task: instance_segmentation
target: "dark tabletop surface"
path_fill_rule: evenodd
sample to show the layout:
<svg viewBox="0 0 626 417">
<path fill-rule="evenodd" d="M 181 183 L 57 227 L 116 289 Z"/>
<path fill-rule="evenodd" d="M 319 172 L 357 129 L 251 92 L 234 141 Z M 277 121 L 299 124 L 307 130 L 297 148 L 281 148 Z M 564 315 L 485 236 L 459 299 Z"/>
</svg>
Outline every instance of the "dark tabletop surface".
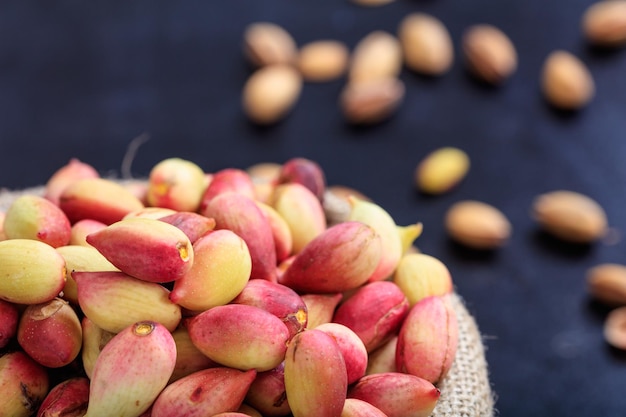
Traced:
<svg viewBox="0 0 626 417">
<path fill-rule="evenodd" d="M 592 302 L 585 291 L 585 271 L 600 262 L 626 263 L 625 241 L 580 247 L 563 244 L 542 234 L 529 213 L 535 195 L 561 188 L 588 194 L 605 208 L 611 227 L 620 232 L 626 228 L 626 50 L 599 53 L 588 46 L 580 31 L 580 17 L 592 0 L 476 0 L 472 1 L 400 0 L 379 8 L 363 8 L 343 0 L 292 1 L 276 0 L 182 1 L 135 1 L 117 2 L 45 2 L 13 1 L 0 3 L 0 187 L 21 188 L 44 183 L 54 171 L 74 156 L 92 165 L 104 175 L 120 175 L 123 158 L 132 139 L 146 132 L 151 138 L 140 147 L 132 166 L 133 176 L 146 176 L 155 163 L 172 155 L 192 160 L 209 172 L 228 167 L 245 168 L 259 161 L 283 162 L 297 155 L 313 159 L 323 167 L 329 184 L 345 184 L 361 190 L 389 211 L 399 225 L 423 221 L 424 232 L 417 242 L 422 251 L 440 258 L 450 268 L 458 292 L 464 297 L 485 338 L 491 378 L 501 416 L 626 416 L 626 358 L 603 341 L 602 326 L 607 310 Z M 299 44 L 325 38 L 343 40 L 349 47 L 377 28 L 394 33 L 401 18 L 413 11 L 429 12 L 445 23 L 454 41 L 457 59 L 449 73 L 433 79 L 405 71 L 400 75 L 407 88 L 404 104 L 389 122 L 358 130 L 346 124 L 337 107 L 337 97 L 346 79 L 305 86 L 295 109 L 281 124 L 264 129 L 248 123 L 240 108 L 240 92 L 251 70 L 240 50 L 244 26 L 255 21 L 271 21 L 285 27 Z M 468 76 L 459 54 L 461 33 L 469 24 L 490 23 L 500 27 L 518 47 L 519 69 L 502 88 L 487 88 Z M 489 254 L 472 253 L 451 243 L 443 231 L 443 213 L 455 201 L 472 198 L 497 206 L 512 222 L 514 231 L 508 246 Z M 588 107 L 572 114 L 559 113 L 546 104 L 539 91 L 539 70 L 548 52 L 564 48 L 584 60 L 595 78 L 597 94 Z M 450 193 L 429 198 L 414 191 L 413 168 L 428 152 L 442 146 L 455 146 L 467 151 L 473 165 L 464 181 Z"/>
</svg>

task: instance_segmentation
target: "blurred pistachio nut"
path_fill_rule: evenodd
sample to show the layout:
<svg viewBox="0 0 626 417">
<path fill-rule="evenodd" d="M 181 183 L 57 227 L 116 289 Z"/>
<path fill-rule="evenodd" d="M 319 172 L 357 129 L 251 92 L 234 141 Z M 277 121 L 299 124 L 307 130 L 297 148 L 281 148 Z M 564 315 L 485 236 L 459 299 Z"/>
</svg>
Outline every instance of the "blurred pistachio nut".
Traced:
<svg viewBox="0 0 626 417">
<path fill-rule="evenodd" d="M 549 54 L 546 58 L 543 64 L 541 76 L 541 89 L 546 100 L 555 107 L 564 110 L 576 110 L 581 108 L 588 104 L 595 94 L 595 83 L 592 75 L 586 65 L 577 57 L 571 53 L 563 50 L 556 50 Z"/>
<path fill-rule="evenodd" d="M 517 68 L 517 53 L 515 47 L 507 35 L 501 30 L 493 25 L 485 24 L 477 24 L 471 26 L 464 32 L 462 42 L 464 56 L 469 69 L 475 76 L 491 84 L 497 85 L 500 84 L 512 75 Z"/>
<path fill-rule="evenodd" d="M 610 1 L 601 1 L 595 2 L 588 7 L 583 14 L 582 21 L 582 29 L 585 36 L 589 42 L 595 45 L 603 47 L 618 47 L 626 44 L 626 1 L 622 0 L 612 0 Z"/>
<path fill-rule="evenodd" d="M 344 116 L 349 123 L 360 125 L 365 125 L 378 123 L 387 119 L 396 111 L 403 101 L 405 93 L 405 87 L 403 82 L 396 78 L 388 77 L 359 82 L 351 82 L 346 85 L 340 95 L 339 104 Z"/>
<path fill-rule="evenodd" d="M 276 123 L 287 115 L 295 105 L 300 95 L 302 87 L 302 76 L 295 68 L 284 65 L 271 65 L 262 68 L 253 73 L 245 84 L 242 95 L 242 104 L 244 112 L 250 120 L 258 124 L 264 125 Z"/>
<path fill-rule="evenodd" d="M 415 12 L 408 15 L 403 18 L 398 28 L 398 36 L 402 47 L 405 65 L 412 70 L 427 75 L 438 76 L 448 71 L 454 60 L 453 44 L 449 33 L 442 21 L 431 15 L 419 12 Z"/>
<path fill-rule="evenodd" d="M 534 218 L 543 229 L 558 238 L 575 243 L 590 243 L 599 239 L 607 234 L 607 218 L 604 209 L 593 199 L 580 193 L 566 190 L 557 190 L 536 196 L 532 204 L 532 214 Z"/>
<path fill-rule="evenodd" d="M 269 22 L 256 22 L 246 26 L 243 36 L 243 45 L 244 53 L 248 60 L 254 65 L 258 67 L 279 64 L 290 64 L 294 63 L 297 53 L 296 43 L 290 34 L 282 27 L 276 24 Z"/>
<path fill-rule="evenodd" d="M 597 300 L 610 306 L 617 306 L 626 305 L 626 265 L 611 263 L 600 264 L 588 269 L 586 273 L 586 279 L 587 289 L 590 295 Z"/>
<path fill-rule="evenodd" d="M 393 35 L 387 32 L 381 30 L 377 30 L 370 33 L 360 40 L 353 50 L 348 77 L 350 83 L 356 83 L 372 81 L 379 79 L 396 78 L 399 76 L 402 66 L 402 52 L 400 44 L 397 38 Z"/>
<path fill-rule="evenodd" d="M 417 166 L 415 172 L 415 182 L 418 189 L 423 192 L 435 195 L 441 194 L 449 191 L 465 178 L 470 168 L 470 160 L 468 155 L 461 149 L 454 147 L 447 146 L 433 150 L 422 159 Z"/>
<path fill-rule="evenodd" d="M 472 200 L 464 200 L 455 203 L 446 211 L 444 223 L 447 233 L 452 239 L 465 246 L 477 249 L 494 249 L 503 246 L 509 240 L 511 233 L 511 224 L 503 213 L 495 207 L 483 202 Z"/>
<path fill-rule="evenodd" d="M 64 258 L 52 246 L 36 240 L 26 239 L 11 239 L 0 242 L 0 263 L 2 267 L 0 271 L 0 299 L 19 304 L 34 304 L 41 303 L 54 299 L 62 290 L 66 281 L 66 264 Z"/>
<path fill-rule="evenodd" d="M 329 81 L 338 78 L 344 74 L 348 66 L 348 62 L 350 53 L 344 43 L 333 40 L 319 40 L 308 43 L 302 46 L 299 51 L 297 61 L 297 66 L 305 81 L 318 82 Z"/>
</svg>

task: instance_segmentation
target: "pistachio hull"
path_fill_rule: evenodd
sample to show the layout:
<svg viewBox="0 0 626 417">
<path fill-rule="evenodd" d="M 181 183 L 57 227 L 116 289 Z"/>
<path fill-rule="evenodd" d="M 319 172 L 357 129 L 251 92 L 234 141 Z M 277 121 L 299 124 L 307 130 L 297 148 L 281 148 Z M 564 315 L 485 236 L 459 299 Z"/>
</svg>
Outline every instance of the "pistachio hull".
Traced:
<svg viewBox="0 0 626 417">
<path fill-rule="evenodd" d="M 158 220 L 165 222 L 177 227 L 186 234 L 192 244 L 199 238 L 215 228 L 215 220 L 193 212 L 177 212 L 163 217 L 159 217 Z"/>
<path fill-rule="evenodd" d="M 87 417 L 103 417 L 116 416 L 123 417 L 138 416 L 149 408 L 166 385 L 174 369 L 176 358 L 176 345 L 168 329 L 158 323 L 145 321 L 134 324 L 123 330 L 111 339 L 102 350 L 96 362 L 91 379 Z"/>
<path fill-rule="evenodd" d="M 87 178 L 99 178 L 100 176 L 96 169 L 92 166 L 75 158 L 71 158 L 68 163 L 57 170 L 47 181 L 44 190 L 44 197 L 57 205 L 59 205 L 60 196 L 66 187 L 77 180 Z"/>
<path fill-rule="evenodd" d="M 48 302 L 40 304 L 30 305 L 22 313 L 17 332 L 17 339 L 19 344 L 29 356 L 42 365 L 49 368 L 58 368 L 70 364 L 79 354 L 82 344 L 82 332 L 80 320 L 70 304 L 58 297 Z"/>
<path fill-rule="evenodd" d="M 37 417 L 83 417 L 86 413 L 89 400 L 89 379 L 85 377 L 73 377 L 58 384 L 52 388 L 43 401 L 37 413 Z"/>
<path fill-rule="evenodd" d="M 416 376 L 408 374 L 391 372 L 364 376 L 348 391 L 348 398 L 354 398 L 362 400 L 371 404 L 389 417 L 426 417 L 430 416 L 440 396 L 440 391 L 430 382 Z"/>
<path fill-rule="evenodd" d="M 369 353 L 367 368 L 366 373 L 368 375 L 377 373 L 396 372 L 396 352 L 398 336 L 394 336 L 377 349 Z"/>
<path fill-rule="evenodd" d="M 302 300 L 304 301 L 307 308 L 307 319 L 306 328 L 312 329 L 324 323 L 328 323 L 332 321 L 335 310 L 343 298 L 343 293 L 336 293 L 334 294 L 305 294 L 301 295 Z"/>
<path fill-rule="evenodd" d="M 421 253 L 408 253 L 403 256 L 397 267 L 393 277 L 393 281 L 402 291 L 406 296 L 411 307 L 420 300 L 427 297 L 437 295 L 444 295 L 453 291 L 453 283 L 451 275 L 445 264 L 433 256 Z"/>
<path fill-rule="evenodd" d="M 190 270 L 179 279 L 175 281 L 173 289 L 169 296 L 171 301 L 192 311 L 204 311 L 213 307 L 226 304 L 236 297 L 246 285 L 250 277 L 252 262 L 249 250 L 243 239 L 230 230 L 224 229 L 210 232 L 199 239 L 193 244 L 194 261 Z"/>
<path fill-rule="evenodd" d="M 354 398 L 347 398 L 344 405 L 344 409 L 342 411 L 341 417 L 387 417 L 386 414 L 374 406 L 362 400 Z"/>
<path fill-rule="evenodd" d="M 82 334 L 83 338 L 82 343 L 81 358 L 83 366 L 83 369 L 88 378 L 92 377 L 94 367 L 97 359 L 101 351 L 108 342 L 112 339 L 115 334 L 102 329 L 87 317 L 83 317 L 81 321 Z"/>
<path fill-rule="evenodd" d="M 356 333 L 366 346 L 368 352 L 375 350 L 398 332 L 402 323 L 409 311 L 409 304 L 406 297 L 397 285 L 388 281 L 380 281 L 367 284 L 361 287 L 347 300 L 338 307 L 333 317 L 334 322 L 345 325 Z"/>
<path fill-rule="evenodd" d="M 324 173 L 321 167 L 314 161 L 304 158 L 293 158 L 283 163 L 278 175 L 277 184 L 292 183 L 298 183 L 303 185 L 307 188 L 322 202 L 326 187 L 326 182 Z"/>
<path fill-rule="evenodd" d="M 0 299 L 0 349 L 4 348 L 13 338 L 16 334 L 20 315 L 17 305 Z"/>
<path fill-rule="evenodd" d="M 146 198 L 149 205 L 159 207 L 169 208 L 179 211 L 189 211 L 193 212 L 198 210 L 203 193 L 206 187 L 205 173 L 199 166 L 190 161 L 179 158 L 169 158 L 163 160 L 158 163 L 151 169 L 148 182 L 148 186 Z"/>
<path fill-rule="evenodd" d="M 48 375 L 44 367 L 40 365 L 23 352 L 17 351 L 0 355 L 0 399 L 0 416 L 23 417 L 27 417 L 35 414 L 40 404 L 48 393 L 49 383 Z"/>
<path fill-rule="evenodd" d="M 248 389 L 257 374 L 255 370 L 242 371 L 225 367 L 216 367 L 198 371 L 169 384 L 161 393 L 152 406 L 152 417 L 165 417 L 174 416 L 197 417 L 212 416 L 219 413 L 237 410 L 242 403 Z"/>
<path fill-rule="evenodd" d="M 210 183 L 203 194 L 200 206 L 200 212 L 204 213 L 211 199 L 222 193 L 233 192 L 241 194 L 253 199 L 255 198 L 255 190 L 254 185 L 250 176 L 246 171 L 234 168 L 228 168 L 215 172 L 213 175 Z"/>
<path fill-rule="evenodd" d="M 210 359 L 199 350 L 192 342 L 188 331 L 185 326 L 180 326 L 172 333 L 176 346 L 177 356 L 174 370 L 169 382 L 173 382 L 195 372 L 206 369 L 219 366 L 219 365 Z"/>
<path fill-rule="evenodd" d="M 180 322 L 182 315 L 181 308 L 169 300 L 169 291 L 160 284 L 138 280 L 120 271 L 88 272 L 75 271 L 72 275 L 77 284 L 78 302 L 83 313 L 99 327 L 109 332 L 116 333 L 136 322 L 147 320 L 155 321 L 164 325 L 168 330 L 173 331 Z"/>
<path fill-rule="evenodd" d="M 447 373 L 451 367 L 455 357 L 458 343 L 458 325 L 455 313 L 448 299 L 444 297 L 432 296 L 424 299 L 414 305 L 405 320 L 399 333 L 396 354 L 396 366 L 399 371 L 415 375 L 434 383 L 440 381 Z"/>
<path fill-rule="evenodd" d="M 279 263 L 286 259 L 291 255 L 293 248 L 293 238 L 289 226 L 282 216 L 270 205 L 257 201 L 257 204 L 266 217 L 269 223 L 271 228 L 275 246 L 277 263 Z"/>
<path fill-rule="evenodd" d="M 284 374 L 286 393 L 292 413 L 294 417 L 339 417 L 343 409 L 347 390 L 347 373 L 345 363 L 340 349 L 337 343 L 331 336 L 320 330 L 310 329 L 296 335 L 289 343 L 285 357 Z"/>
<path fill-rule="evenodd" d="M 28 239 L 11 239 L 0 242 L 0 264 L 3 268 L 0 272 L 0 299 L 19 304 L 34 304 L 46 302 L 57 296 L 63 289 L 66 279 L 66 266 L 64 258 L 51 246 L 39 241 Z"/>
<path fill-rule="evenodd" d="M 284 370 L 284 361 L 275 368 L 264 372 L 258 373 L 251 385 L 246 395 L 245 402 L 249 404 L 261 413 L 266 417 L 279 417 L 288 416 L 291 412 L 285 391 Z"/>
<path fill-rule="evenodd" d="M 114 265 L 122 271 L 132 276 L 145 281 L 162 283 L 174 281 L 180 278 L 191 268 L 194 258 L 193 248 L 189 239 L 182 230 L 170 224 L 158 220 L 142 218 L 129 218 L 115 223 L 102 230 L 86 236 L 86 240 L 99 251 Z"/>
<path fill-rule="evenodd" d="M 381 240 L 374 230 L 369 226 L 357 221 L 347 221 L 330 227 L 308 244 L 296 257 L 281 277 L 281 283 L 290 287 L 299 292 L 322 293 L 331 293 L 347 291 L 358 287 L 365 283 L 377 267 L 381 256 Z"/>
<path fill-rule="evenodd" d="M 290 336 L 288 329 L 281 320 L 272 314 L 260 308 L 241 304 L 230 304 L 212 308 L 197 315 L 188 320 L 187 325 L 192 342 L 203 353 L 216 362 L 228 367 L 243 370 L 254 369 L 259 372 L 269 370 L 277 366 L 284 358 L 287 340 Z"/>
<path fill-rule="evenodd" d="M 351 330 L 346 326 L 336 323 L 325 323 L 316 327 L 316 329 L 325 332 L 334 338 L 338 345 L 342 354 L 346 368 L 348 385 L 350 385 L 365 375 L 368 361 L 368 353 L 361 339 Z"/>
</svg>

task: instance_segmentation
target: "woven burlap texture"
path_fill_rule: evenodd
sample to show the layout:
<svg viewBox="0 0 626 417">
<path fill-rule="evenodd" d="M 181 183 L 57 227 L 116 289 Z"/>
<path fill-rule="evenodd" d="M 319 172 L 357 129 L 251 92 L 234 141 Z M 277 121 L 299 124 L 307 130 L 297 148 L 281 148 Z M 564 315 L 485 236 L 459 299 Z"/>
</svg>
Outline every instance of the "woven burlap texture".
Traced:
<svg viewBox="0 0 626 417">
<path fill-rule="evenodd" d="M 482 336 L 475 320 L 467 309 L 461 296 L 455 292 L 451 297 L 454 310 L 457 316 L 459 327 L 459 341 L 456 356 L 452 366 L 446 377 L 437 385 L 441 392 L 441 396 L 431 417 L 490 417 L 494 415 L 494 396 L 490 383 Z M 0 190 L 0 211 L 5 211 L 14 199 L 20 195 L 27 194 L 41 195 L 44 187 L 35 187 L 17 191 Z"/>
</svg>

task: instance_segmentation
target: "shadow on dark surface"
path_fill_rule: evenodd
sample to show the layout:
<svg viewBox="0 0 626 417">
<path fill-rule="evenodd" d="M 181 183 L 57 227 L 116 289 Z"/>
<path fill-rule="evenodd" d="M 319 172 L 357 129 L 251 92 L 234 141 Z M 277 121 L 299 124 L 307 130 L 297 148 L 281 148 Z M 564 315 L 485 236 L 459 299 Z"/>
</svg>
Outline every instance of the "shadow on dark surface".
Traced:
<svg viewBox="0 0 626 417">
<path fill-rule="evenodd" d="M 448 238 L 446 242 L 446 246 L 450 254 L 456 259 L 463 262 L 475 262 L 486 263 L 493 262 L 496 260 L 499 251 L 496 249 L 486 249 L 482 250 L 468 247 L 450 238 Z"/>
<path fill-rule="evenodd" d="M 594 246 L 593 244 L 580 244 L 567 242 L 550 234 L 544 230 L 539 229 L 533 231 L 531 237 L 532 243 L 539 247 L 542 250 L 548 251 L 550 253 L 570 259 L 577 259 L 581 257 L 589 255 L 592 251 Z"/>
</svg>

